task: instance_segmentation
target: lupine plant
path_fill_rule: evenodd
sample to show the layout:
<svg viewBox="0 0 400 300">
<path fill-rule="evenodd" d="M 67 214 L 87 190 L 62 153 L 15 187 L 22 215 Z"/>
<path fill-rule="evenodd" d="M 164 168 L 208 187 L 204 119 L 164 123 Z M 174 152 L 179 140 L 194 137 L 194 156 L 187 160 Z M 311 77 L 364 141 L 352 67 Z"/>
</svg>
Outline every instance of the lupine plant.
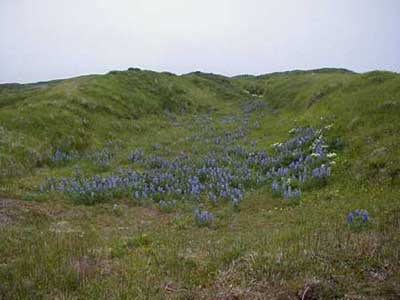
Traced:
<svg viewBox="0 0 400 300">
<path fill-rule="evenodd" d="M 205 210 L 203 210 L 203 211 L 197 208 L 194 212 L 194 217 L 196 225 L 200 227 L 209 226 L 210 226 L 213 224 L 214 220 L 214 216 L 212 213 Z"/>
<path fill-rule="evenodd" d="M 370 217 L 368 211 L 364 210 L 360 210 L 358 209 L 351 212 L 347 215 L 347 222 L 348 224 L 353 230 L 358 231 L 362 230 L 364 228 L 368 225 L 370 221 Z"/>
<path fill-rule="evenodd" d="M 176 200 L 164 201 L 166 200 L 161 200 L 158 204 L 161 211 L 166 212 L 172 212 L 176 206 L 177 202 Z"/>
<path fill-rule="evenodd" d="M 114 155 L 111 151 L 107 149 L 104 149 L 100 151 L 96 151 L 94 154 L 90 156 L 90 160 L 96 164 L 98 166 L 102 168 L 106 168 L 110 166 Z"/>
<path fill-rule="evenodd" d="M 51 159 L 52 162 L 57 164 L 64 163 L 74 160 L 78 158 L 78 156 L 76 153 L 72 152 L 66 152 L 60 149 L 57 149 L 54 153 Z"/>
</svg>

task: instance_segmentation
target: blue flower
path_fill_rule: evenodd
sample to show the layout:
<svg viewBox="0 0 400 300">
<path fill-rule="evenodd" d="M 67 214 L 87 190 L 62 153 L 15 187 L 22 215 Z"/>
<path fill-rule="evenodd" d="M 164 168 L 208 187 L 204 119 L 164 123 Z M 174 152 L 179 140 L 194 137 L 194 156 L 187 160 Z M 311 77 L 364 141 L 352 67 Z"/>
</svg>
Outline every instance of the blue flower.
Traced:
<svg viewBox="0 0 400 300">
<path fill-rule="evenodd" d="M 204 210 L 204 211 L 199 210 L 201 209 L 196 209 L 194 212 L 194 216 L 196 224 L 199 226 L 207 226 L 211 225 L 214 221 L 214 215 L 210 212 Z"/>
<path fill-rule="evenodd" d="M 357 221 L 360 222 L 360 221 L 365 224 L 365 223 L 369 222 L 370 219 L 369 214 L 366 210 L 358 210 L 358 209 L 354 211 L 349 213 L 347 217 L 347 220 L 348 224 L 352 224 Z"/>
</svg>

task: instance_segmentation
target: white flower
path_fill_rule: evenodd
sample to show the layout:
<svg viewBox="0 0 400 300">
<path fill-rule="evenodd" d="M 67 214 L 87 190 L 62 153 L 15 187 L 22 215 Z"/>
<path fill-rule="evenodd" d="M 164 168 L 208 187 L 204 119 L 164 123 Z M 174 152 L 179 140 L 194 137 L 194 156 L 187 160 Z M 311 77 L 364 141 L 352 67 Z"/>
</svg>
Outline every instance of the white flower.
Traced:
<svg viewBox="0 0 400 300">
<path fill-rule="evenodd" d="M 328 158 L 333 158 L 337 157 L 337 154 L 333 152 L 329 153 L 327 155 Z"/>
</svg>

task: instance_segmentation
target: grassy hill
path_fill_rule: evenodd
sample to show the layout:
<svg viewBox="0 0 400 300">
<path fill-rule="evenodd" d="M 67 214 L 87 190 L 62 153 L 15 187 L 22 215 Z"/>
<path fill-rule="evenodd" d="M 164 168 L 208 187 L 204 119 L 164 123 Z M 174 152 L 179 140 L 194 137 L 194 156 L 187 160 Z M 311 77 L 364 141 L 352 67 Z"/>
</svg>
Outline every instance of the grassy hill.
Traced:
<svg viewBox="0 0 400 300">
<path fill-rule="evenodd" d="M 399 204 L 400 164 L 400 74 L 380 71 L 359 74 L 343 69 L 327 69 L 284 72 L 256 76 L 244 75 L 231 78 L 214 74 L 195 72 L 179 76 L 135 69 L 32 84 L 0 84 L 0 233 L 0 299 L 398 299 L 400 295 L 400 215 Z M 357 217 L 349 222 L 348 214 L 357 210 L 368 211 L 367 221 Z"/>
</svg>

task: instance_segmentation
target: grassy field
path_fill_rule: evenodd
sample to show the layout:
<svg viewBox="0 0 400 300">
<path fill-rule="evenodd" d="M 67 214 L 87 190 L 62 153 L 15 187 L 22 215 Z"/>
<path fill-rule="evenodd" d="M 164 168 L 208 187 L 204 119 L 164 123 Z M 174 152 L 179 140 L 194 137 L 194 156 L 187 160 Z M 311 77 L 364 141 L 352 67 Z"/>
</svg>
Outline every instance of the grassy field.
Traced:
<svg viewBox="0 0 400 300">
<path fill-rule="evenodd" d="M 181 76 L 130 69 L 126 71 L 25 85 L 0 85 L 0 299 L 343 299 L 400 299 L 400 75 L 388 72 L 355 73 L 340 69 L 284 72 L 260 76 L 238 76 L 233 78 L 197 72 Z M 352 222 L 347 216 L 356 210 L 368 211 L 368 218 L 356 217 Z M 307 164 L 298 157 L 311 157 Z"/>
</svg>

